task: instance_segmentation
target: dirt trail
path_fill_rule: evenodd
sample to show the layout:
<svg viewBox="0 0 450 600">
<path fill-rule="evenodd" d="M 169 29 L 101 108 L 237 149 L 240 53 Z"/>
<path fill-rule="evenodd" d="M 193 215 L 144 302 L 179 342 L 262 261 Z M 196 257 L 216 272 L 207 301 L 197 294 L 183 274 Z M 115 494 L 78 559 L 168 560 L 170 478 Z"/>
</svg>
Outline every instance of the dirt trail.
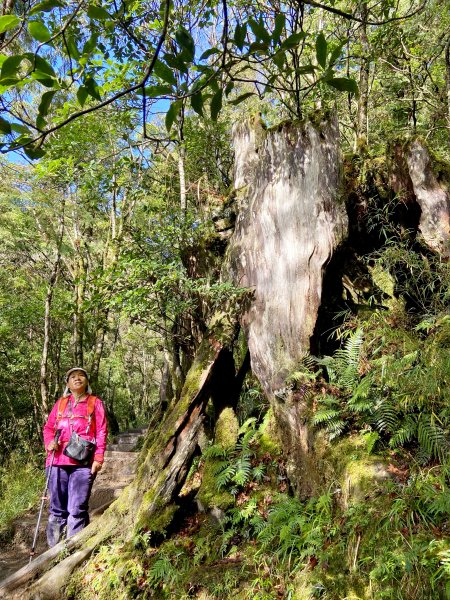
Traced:
<svg viewBox="0 0 450 600">
<path fill-rule="evenodd" d="M 108 445 L 103 468 L 95 480 L 90 500 L 90 516 L 92 521 L 100 515 L 132 480 L 136 470 L 138 453 L 135 449 L 140 439 L 145 433 L 145 429 L 126 432 L 118 435 L 112 444 Z M 6 546 L 0 548 L 0 582 L 29 562 L 30 551 L 37 522 L 38 508 L 24 516 L 14 524 L 14 535 L 12 541 Z M 48 549 L 46 541 L 45 530 L 47 520 L 48 504 L 46 503 L 42 517 L 35 553 L 35 557 Z"/>
</svg>

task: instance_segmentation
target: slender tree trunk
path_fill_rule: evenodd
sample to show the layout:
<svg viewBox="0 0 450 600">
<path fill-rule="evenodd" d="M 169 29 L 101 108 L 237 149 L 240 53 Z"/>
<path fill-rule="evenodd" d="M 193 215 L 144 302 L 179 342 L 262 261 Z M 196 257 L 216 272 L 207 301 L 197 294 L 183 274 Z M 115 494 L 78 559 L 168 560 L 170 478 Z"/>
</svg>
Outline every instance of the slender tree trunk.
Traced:
<svg viewBox="0 0 450 600">
<path fill-rule="evenodd" d="M 159 398 L 162 409 L 165 410 L 169 404 L 172 399 L 173 395 L 172 382 L 170 364 L 170 357 L 169 353 L 166 348 L 164 348 L 163 361 L 163 366 L 162 370 L 160 387 L 159 392 Z"/>
<path fill-rule="evenodd" d="M 366 146 L 368 141 L 368 103 L 369 87 L 370 65 L 370 47 L 367 34 L 367 29 L 368 7 L 366 2 L 360 3 L 360 14 L 362 21 L 360 28 L 359 38 L 362 52 L 361 55 L 359 85 L 359 90 L 360 94 L 358 102 L 356 129 L 354 148 L 355 152 L 358 150 L 358 147 Z"/>
<path fill-rule="evenodd" d="M 109 309 L 103 309 L 100 314 L 100 323 L 96 335 L 96 343 L 94 349 L 90 370 L 90 376 L 92 384 L 96 385 L 97 384 L 101 359 L 103 355 L 105 340 L 108 328 Z"/>
<path fill-rule="evenodd" d="M 74 288 L 74 292 L 75 308 L 73 320 L 73 348 L 74 360 L 77 365 L 82 366 L 83 364 L 83 333 L 84 323 L 83 304 L 85 293 L 85 265 L 82 257 L 79 256 L 78 261 L 77 276 Z"/>
<path fill-rule="evenodd" d="M 185 171 L 185 149 L 184 142 L 180 142 L 179 148 L 178 159 L 179 180 L 180 190 L 180 204 L 181 210 L 185 212 L 187 209 L 187 196 L 186 192 Z"/>
<path fill-rule="evenodd" d="M 47 414 L 49 402 L 48 363 L 48 359 L 51 328 L 51 307 L 55 285 L 57 280 L 61 259 L 61 249 L 64 232 L 64 212 L 62 212 L 60 219 L 60 225 L 57 243 L 57 253 L 51 274 L 47 290 L 45 305 L 44 328 L 44 338 L 41 358 L 40 373 L 41 405 L 41 415 Z M 64 211 L 64 204 L 61 210 Z"/>
</svg>

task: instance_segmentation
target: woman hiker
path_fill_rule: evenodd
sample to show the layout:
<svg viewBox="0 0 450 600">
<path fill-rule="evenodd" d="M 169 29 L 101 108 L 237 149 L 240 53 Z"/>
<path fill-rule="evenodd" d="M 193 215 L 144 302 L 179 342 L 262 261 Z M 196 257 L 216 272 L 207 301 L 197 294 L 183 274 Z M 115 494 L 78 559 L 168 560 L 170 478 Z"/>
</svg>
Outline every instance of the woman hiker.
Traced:
<svg viewBox="0 0 450 600">
<path fill-rule="evenodd" d="M 59 542 L 66 527 L 66 537 L 76 534 L 89 524 L 88 504 L 93 483 L 97 473 L 101 470 L 106 446 L 107 426 L 104 406 L 100 399 L 92 394 L 86 370 L 78 366 L 68 370 L 65 376 L 66 388 L 63 395 L 54 406 L 43 429 L 44 444 L 48 454 L 46 464 L 47 472 L 51 468 L 49 483 L 50 503 L 47 531 L 47 540 L 50 548 Z M 93 442 L 91 450 L 85 448 L 83 439 Z M 59 439 L 56 434 L 60 430 Z M 52 464 L 53 449 L 54 455 Z"/>
</svg>

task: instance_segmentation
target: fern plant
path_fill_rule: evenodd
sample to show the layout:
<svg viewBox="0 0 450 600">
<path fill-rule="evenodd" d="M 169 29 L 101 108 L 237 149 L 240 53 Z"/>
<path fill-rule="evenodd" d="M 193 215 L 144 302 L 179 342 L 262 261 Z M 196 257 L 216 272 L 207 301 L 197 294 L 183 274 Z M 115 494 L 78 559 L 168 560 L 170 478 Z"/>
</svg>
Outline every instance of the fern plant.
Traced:
<svg viewBox="0 0 450 600">
<path fill-rule="evenodd" d="M 257 439 L 260 435 L 257 427 L 255 418 L 250 418 L 245 421 L 238 431 L 238 440 L 235 446 L 231 448 L 225 449 L 219 445 L 213 445 L 206 449 L 203 454 L 203 459 L 215 459 L 214 471 L 215 481 L 218 491 L 227 488 L 234 496 L 251 481 L 259 481 L 264 477 L 265 471 L 265 465 L 260 462 L 255 464 Z"/>
<path fill-rule="evenodd" d="M 447 348 L 441 341 L 450 339 L 450 319 L 446 317 L 426 321 L 427 327 L 418 329 L 429 332 L 425 341 L 409 330 L 392 329 L 386 323 L 380 324 L 382 317 L 375 315 L 366 326 L 371 328 L 372 347 L 367 349 L 363 358 L 361 353 L 364 346 L 363 328 L 359 328 L 350 335 L 342 348 L 333 355 L 316 361 L 325 368 L 329 384 L 327 393 L 316 398 L 316 410 L 312 418 L 313 425 L 324 428 L 331 440 L 350 430 L 371 430 L 379 434 L 377 441 L 385 441 L 392 448 L 407 446 L 416 447 L 416 459 L 424 464 L 431 459 L 443 460 L 449 450 L 450 406 L 449 386 L 450 358 Z M 361 360 L 365 363 L 361 370 Z"/>
</svg>

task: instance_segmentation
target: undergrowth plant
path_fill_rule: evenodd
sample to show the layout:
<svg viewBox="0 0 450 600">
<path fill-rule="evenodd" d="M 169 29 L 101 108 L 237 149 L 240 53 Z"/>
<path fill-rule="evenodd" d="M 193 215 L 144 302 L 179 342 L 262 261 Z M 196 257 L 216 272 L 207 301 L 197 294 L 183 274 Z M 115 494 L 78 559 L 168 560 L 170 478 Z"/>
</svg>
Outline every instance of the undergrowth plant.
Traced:
<svg viewBox="0 0 450 600">
<path fill-rule="evenodd" d="M 355 330 L 334 356 L 317 360 L 317 364 L 325 368 L 328 383 L 326 395 L 317 395 L 317 409 L 312 418 L 313 425 L 325 428 L 331 440 L 350 430 L 371 430 L 378 433 L 377 439 L 384 441 L 392 448 L 407 447 L 415 448 L 416 459 L 423 463 L 433 459 L 443 460 L 449 449 L 450 405 L 449 383 L 450 371 L 450 358 L 446 343 L 450 335 L 450 317 L 446 316 L 434 321 L 432 328 L 424 335 L 424 322 L 419 323 L 413 333 L 402 327 L 393 328 L 383 315 L 376 314 L 364 325 L 371 343 L 364 341 L 364 331 L 362 327 Z"/>
<path fill-rule="evenodd" d="M 260 482 L 264 476 L 265 472 L 265 465 L 261 462 L 255 461 L 257 454 L 257 444 L 260 433 L 257 427 L 257 423 L 256 418 L 252 417 L 245 421 L 238 431 L 238 440 L 235 446 L 230 448 L 224 448 L 219 445 L 213 445 L 206 449 L 203 454 L 203 459 L 215 459 L 214 472 L 217 489 L 220 490 L 227 487 L 231 494 L 235 495 L 246 485 L 252 480 Z"/>
<path fill-rule="evenodd" d="M 6 464 L 0 467 L 0 539 L 6 539 L 11 535 L 10 528 L 13 521 L 26 511 L 37 505 L 41 494 L 45 484 L 45 477 L 44 470 L 38 468 L 30 461 L 22 457 L 17 453 L 13 453 Z"/>
</svg>

